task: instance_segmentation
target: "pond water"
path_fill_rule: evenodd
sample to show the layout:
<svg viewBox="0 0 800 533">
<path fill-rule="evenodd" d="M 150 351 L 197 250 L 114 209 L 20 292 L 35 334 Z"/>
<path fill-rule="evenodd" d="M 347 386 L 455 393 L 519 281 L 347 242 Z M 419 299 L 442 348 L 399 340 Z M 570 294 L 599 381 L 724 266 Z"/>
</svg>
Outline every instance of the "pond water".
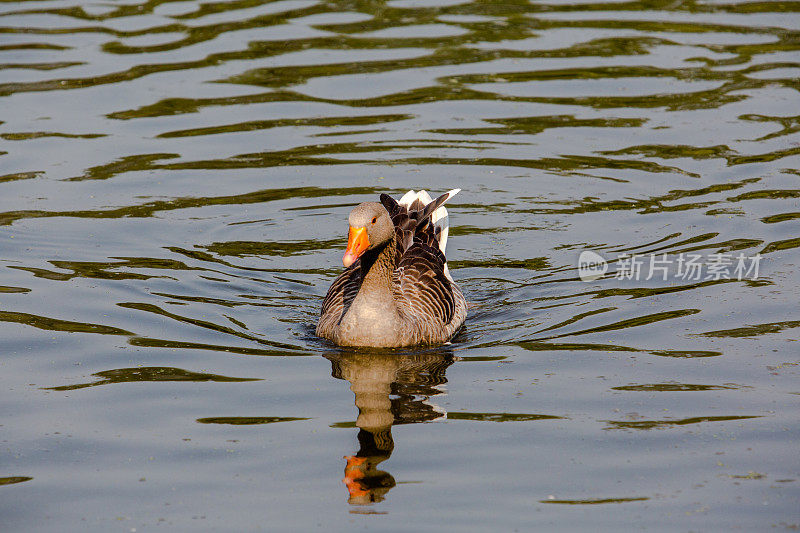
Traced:
<svg viewBox="0 0 800 533">
<path fill-rule="evenodd" d="M 471 531 L 530 529 L 692 531 L 797 529 L 800 525 L 800 304 L 800 3 L 777 1 L 495 1 L 31 0 L 0 3 L 0 513 L 4 531 L 296 530 Z M 341 266 L 349 210 L 358 203 L 423 187 L 436 195 L 456 186 L 464 190 L 450 202 L 449 267 L 471 306 L 465 328 L 446 346 L 390 351 L 340 350 L 313 335 L 321 300 Z M 577 264 L 583 251 L 594 262 L 599 278 Z"/>
</svg>

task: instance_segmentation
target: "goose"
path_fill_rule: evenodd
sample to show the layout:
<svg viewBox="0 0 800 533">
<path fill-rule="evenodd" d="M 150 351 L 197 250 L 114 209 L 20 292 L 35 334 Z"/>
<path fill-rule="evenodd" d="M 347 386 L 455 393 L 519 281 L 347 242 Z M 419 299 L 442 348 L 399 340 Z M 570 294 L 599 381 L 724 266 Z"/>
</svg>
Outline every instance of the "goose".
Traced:
<svg viewBox="0 0 800 533">
<path fill-rule="evenodd" d="M 341 346 L 390 348 L 447 342 L 466 320 L 467 306 L 464 296 L 450 275 L 445 256 L 449 227 L 447 210 L 442 206 L 461 190 L 454 189 L 433 200 L 426 191 L 409 191 L 398 201 L 386 194 L 380 194 L 380 202 L 359 203 L 350 213 L 348 243 L 342 260 L 346 269 L 332 284 L 323 302 L 316 334 Z"/>
</svg>

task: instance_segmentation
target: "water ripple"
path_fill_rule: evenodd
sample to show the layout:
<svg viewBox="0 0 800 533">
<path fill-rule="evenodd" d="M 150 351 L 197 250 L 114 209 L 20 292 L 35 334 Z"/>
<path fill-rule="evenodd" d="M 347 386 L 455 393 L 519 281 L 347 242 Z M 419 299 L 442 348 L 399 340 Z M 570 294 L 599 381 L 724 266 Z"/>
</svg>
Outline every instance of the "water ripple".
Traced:
<svg viewBox="0 0 800 533">
<path fill-rule="evenodd" d="M 796 397 L 794 360 L 798 341 L 800 110 L 798 2 L 631 2 L 408 0 L 373 2 L 283 0 L 82 2 L 70 0 L 0 3 L 0 317 L 9 463 L 4 492 L 39 496 L 62 527 L 79 491 L 88 516 L 125 513 L 145 496 L 119 480 L 145 479 L 159 510 L 174 496 L 158 483 L 186 491 L 185 502 L 211 497 L 207 515 L 237 513 L 229 528 L 253 528 L 240 520 L 270 500 L 292 516 L 335 521 L 326 482 L 317 482 L 333 438 L 317 444 L 322 433 L 358 430 L 359 450 L 344 467 L 349 501 L 366 503 L 416 489 L 408 527 L 429 529 L 432 515 L 463 527 L 513 529 L 538 501 L 543 519 L 564 529 L 647 527 L 641 516 L 667 517 L 679 529 L 698 529 L 692 502 L 709 501 L 709 525 L 735 517 L 743 527 L 758 531 L 783 519 L 787 483 L 762 494 L 732 483 L 723 473 L 763 470 L 789 480 L 797 431 L 789 401 Z M 450 209 L 449 267 L 468 299 L 469 319 L 451 344 L 376 354 L 338 349 L 313 335 L 324 292 L 340 271 L 350 206 L 412 189 L 436 192 L 461 187 Z M 616 277 L 625 255 L 676 259 L 686 254 L 761 257 L 758 277 Z M 483 521 L 465 523 L 446 509 L 476 503 L 459 491 L 483 485 L 499 471 L 506 477 Z M 554 514 L 560 506 L 618 503 L 623 522 Z M 576 266 L 585 249 L 600 253 L 610 271 L 602 278 L 582 282 Z M 396 446 L 408 446 L 395 475 L 424 483 L 399 482 L 377 467 Z M 278 482 L 286 491 L 242 490 L 242 473 Z M 62 425 L 75 427 L 75 444 L 30 432 Z M 10 528 L 38 527 L 21 519 L 31 506 L 10 503 L 6 514 Z M 349 381 L 360 416 L 340 411 Z M 406 424 L 407 438 L 392 440 L 391 423 Z M 164 511 L 166 520 L 185 525 L 176 515 L 177 504 Z M 137 456 L 158 458 L 143 467 Z M 306 512 L 321 505 L 326 517 Z"/>
</svg>

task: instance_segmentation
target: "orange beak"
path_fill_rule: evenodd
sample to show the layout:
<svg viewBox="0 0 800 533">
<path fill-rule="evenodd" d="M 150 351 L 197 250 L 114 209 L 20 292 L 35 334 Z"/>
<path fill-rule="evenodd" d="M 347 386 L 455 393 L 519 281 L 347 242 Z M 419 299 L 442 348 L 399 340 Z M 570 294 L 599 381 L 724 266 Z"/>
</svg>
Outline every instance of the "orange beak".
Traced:
<svg viewBox="0 0 800 533">
<path fill-rule="evenodd" d="M 361 255 L 367 250 L 370 244 L 365 227 L 355 228 L 351 226 L 349 230 L 348 243 L 343 259 L 343 263 L 345 267 L 351 266 L 356 260 Z"/>
</svg>

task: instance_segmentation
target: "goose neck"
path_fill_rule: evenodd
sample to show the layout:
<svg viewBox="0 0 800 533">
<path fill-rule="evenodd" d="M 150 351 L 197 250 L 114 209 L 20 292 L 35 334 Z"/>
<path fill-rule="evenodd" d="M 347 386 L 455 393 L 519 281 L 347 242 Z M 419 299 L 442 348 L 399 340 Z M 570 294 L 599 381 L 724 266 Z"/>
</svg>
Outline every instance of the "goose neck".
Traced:
<svg viewBox="0 0 800 533">
<path fill-rule="evenodd" d="M 362 278 L 362 290 L 370 291 L 377 291 L 381 289 L 388 290 L 390 287 L 392 274 L 394 270 L 396 261 L 395 244 L 394 236 L 392 239 L 370 251 L 365 252 L 361 258 Z"/>
</svg>

